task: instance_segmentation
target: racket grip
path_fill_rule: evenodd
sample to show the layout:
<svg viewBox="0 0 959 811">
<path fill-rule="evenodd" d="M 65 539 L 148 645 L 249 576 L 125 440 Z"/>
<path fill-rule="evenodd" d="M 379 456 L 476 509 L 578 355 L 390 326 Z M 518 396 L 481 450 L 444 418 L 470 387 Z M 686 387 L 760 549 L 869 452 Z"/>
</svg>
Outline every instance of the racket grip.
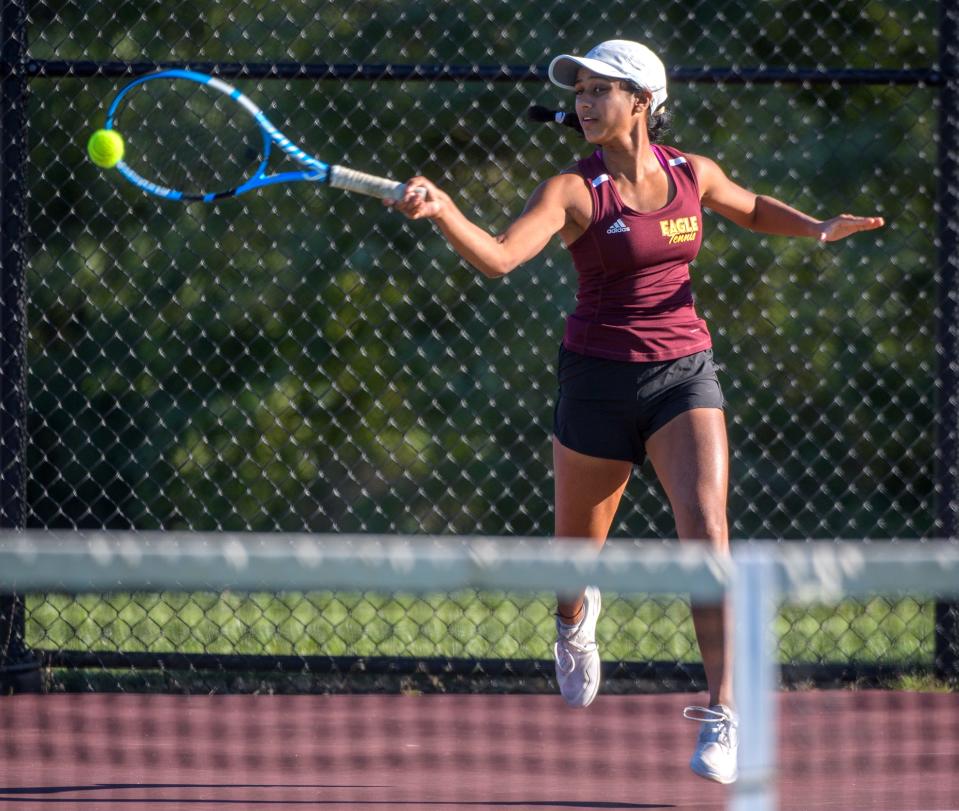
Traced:
<svg viewBox="0 0 959 811">
<path fill-rule="evenodd" d="M 383 199 L 388 198 L 399 200 L 404 196 L 406 185 L 392 180 L 350 169 L 342 166 L 335 165 L 330 167 L 329 184 L 334 187 Z"/>
</svg>

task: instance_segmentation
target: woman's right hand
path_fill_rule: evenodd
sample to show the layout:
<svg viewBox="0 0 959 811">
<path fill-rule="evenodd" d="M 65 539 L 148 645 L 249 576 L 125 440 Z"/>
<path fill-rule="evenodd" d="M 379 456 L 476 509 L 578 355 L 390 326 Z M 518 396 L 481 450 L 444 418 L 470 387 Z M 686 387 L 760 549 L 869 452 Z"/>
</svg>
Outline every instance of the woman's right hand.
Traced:
<svg viewBox="0 0 959 811">
<path fill-rule="evenodd" d="M 435 184 L 421 176 L 415 176 L 407 181 L 404 197 L 400 200 L 396 200 L 389 198 L 383 200 L 383 204 L 399 211 L 410 219 L 434 218 L 442 214 L 448 197 Z"/>
</svg>

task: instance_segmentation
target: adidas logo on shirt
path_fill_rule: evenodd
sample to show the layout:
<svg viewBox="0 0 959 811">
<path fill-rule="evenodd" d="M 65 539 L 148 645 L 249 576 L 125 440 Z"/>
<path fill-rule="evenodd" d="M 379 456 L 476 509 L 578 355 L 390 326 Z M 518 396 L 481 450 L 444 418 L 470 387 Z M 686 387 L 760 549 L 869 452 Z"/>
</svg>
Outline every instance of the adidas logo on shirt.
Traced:
<svg viewBox="0 0 959 811">
<path fill-rule="evenodd" d="M 614 234 L 630 232 L 630 228 L 625 224 L 621 218 L 618 218 L 613 225 L 608 228 L 606 234 Z"/>
</svg>

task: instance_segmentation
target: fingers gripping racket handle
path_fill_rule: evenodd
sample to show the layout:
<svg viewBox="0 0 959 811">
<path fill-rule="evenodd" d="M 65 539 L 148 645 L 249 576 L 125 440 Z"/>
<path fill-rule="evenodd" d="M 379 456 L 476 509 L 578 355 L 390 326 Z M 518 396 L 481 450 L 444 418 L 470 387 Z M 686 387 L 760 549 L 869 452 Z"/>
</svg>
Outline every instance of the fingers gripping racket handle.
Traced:
<svg viewBox="0 0 959 811">
<path fill-rule="evenodd" d="M 402 183 L 335 165 L 330 168 L 329 184 L 334 187 L 375 197 L 382 199 L 389 198 L 398 200 L 403 198 L 406 186 Z"/>
</svg>

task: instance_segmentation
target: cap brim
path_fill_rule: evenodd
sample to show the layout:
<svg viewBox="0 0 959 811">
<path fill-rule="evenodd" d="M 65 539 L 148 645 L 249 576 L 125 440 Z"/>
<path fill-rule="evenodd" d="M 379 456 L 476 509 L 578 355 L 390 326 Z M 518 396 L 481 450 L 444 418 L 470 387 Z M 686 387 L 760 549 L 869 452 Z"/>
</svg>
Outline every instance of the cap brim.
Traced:
<svg viewBox="0 0 959 811">
<path fill-rule="evenodd" d="M 575 84 L 577 74 L 580 68 L 585 68 L 600 76 L 608 78 L 623 79 L 627 78 L 624 74 L 606 63 L 598 60 L 570 55 L 560 55 L 552 60 L 549 67 L 548 74 L 550 81 L 560 87 L 567 89 L 573 89 Z"/>
</svg>

